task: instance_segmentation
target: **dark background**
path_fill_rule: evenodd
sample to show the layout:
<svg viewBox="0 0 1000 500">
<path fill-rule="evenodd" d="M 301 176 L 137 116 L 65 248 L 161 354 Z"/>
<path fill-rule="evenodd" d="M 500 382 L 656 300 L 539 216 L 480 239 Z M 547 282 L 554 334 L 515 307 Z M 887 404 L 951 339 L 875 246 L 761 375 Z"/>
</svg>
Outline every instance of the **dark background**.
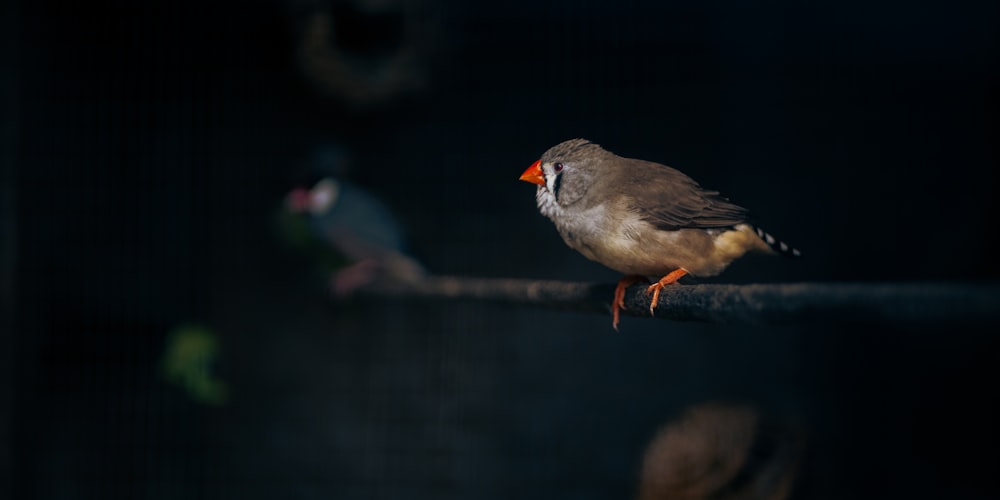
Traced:
<svg viewBox="0 0 1000 500">
<path fill-rule="evenodd" d="M 657 428 L 691 403 L 737 399 L 802 422 L 810 436 L 796 498 L 996 498 L 998 340 L 987 325 L 817 325 L 764 328 L 686 324 L 627 318 L 616 335 L 607 317 L 459 302 L 329 302 L 310 265 L 277 240 L 272 218 L 311 150 L 330 141 L 347 146 L 356 159 L 351 179 L 385 199 L 406 227 L 412 251 L 436 274 L 614 282 L 619 276 L 569 250 L 534 205 L 534 188 L 516 179 L 549 145 L 584 136 L 621 155 L 669 163 L 752 210 L 764 228 L 802 249 L 799 261 L 747 258 L 711 282 L 996 282 L 996 177 L 1000 124 L 1000 3 L 959 1 L 717 2 L 411 2 L 405 15 L 390 8 L 375 16 L 343 4 L 332 10 L 348 22 L 332 42 L 365 62 L 412 43 L 420 45 L 421 86 L 374 102 L 359 102 L 322 89 L 296 56 L 306 20 L 325 5 L 307 2 L 42 2 L 4 6 L 3 278 L 6 482 L 13 498 L 620 498 L 634 496 L 643 448 Z M 222 349 L 216 371 L 232 395 L 221 408 L 202 404 L 157 376 L 167 331 L 192 320 L 218 331 Z M 415 22 L 419 36 L 398 28 L 404 18 Z"/>
</svg>

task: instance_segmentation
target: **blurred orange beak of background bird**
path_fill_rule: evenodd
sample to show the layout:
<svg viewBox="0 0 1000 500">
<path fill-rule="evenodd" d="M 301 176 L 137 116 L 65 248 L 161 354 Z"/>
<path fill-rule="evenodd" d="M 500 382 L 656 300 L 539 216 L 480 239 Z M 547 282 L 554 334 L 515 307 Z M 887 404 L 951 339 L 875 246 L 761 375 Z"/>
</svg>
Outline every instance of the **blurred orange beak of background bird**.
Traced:
<svg viewBox="0 0 1000 500">
<path fill-rule="evenodd" d="M 530 167 L 523 172 L 519 179 L 520 180 L 544 186 L 545 182 L 544 176 L 541 167 L 541 160 L 540 159 L 532 163 Z"/>
</svg>

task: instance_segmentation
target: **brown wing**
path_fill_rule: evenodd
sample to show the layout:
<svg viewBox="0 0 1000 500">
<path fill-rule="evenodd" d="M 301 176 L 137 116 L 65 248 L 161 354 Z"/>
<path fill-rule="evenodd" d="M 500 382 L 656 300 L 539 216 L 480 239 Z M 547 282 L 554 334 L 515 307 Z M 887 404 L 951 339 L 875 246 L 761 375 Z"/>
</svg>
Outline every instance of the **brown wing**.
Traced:
<svg viewBox="0 0 1000 500">
<path fill-rule="evenodd" d="M 684 228 L 714 228 L 729 227 L 748 221 L 748 210 L 728 201 L 717 192 L 703 189 L 693 180 L 684 174 L 672 168 L 656 163 L 639 160 L 627 160 L 630 164 L 631 173 L 625 176 L 627 204 L 645 220 L 664 230 L 674 230 Z"/>
</svg>

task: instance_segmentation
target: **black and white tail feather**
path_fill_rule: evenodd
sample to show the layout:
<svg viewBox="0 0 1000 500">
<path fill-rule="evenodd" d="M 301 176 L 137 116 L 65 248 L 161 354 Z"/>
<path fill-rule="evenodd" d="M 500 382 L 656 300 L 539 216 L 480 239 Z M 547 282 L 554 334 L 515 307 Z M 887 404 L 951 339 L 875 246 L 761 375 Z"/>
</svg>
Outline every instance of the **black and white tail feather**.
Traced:
<svg viewBox="0 0 1000 500">
<path fill-rule="evenodd" d="M 753 226 L 756 233 L 772 250 L 781 255 L 788 257 L 796 258 L 801 256 L 801 252 L 797 249 L 792 247 L 786 243 L 777 239 L 772 235 L 766 232 L 759 227 Z"/>
</svg>

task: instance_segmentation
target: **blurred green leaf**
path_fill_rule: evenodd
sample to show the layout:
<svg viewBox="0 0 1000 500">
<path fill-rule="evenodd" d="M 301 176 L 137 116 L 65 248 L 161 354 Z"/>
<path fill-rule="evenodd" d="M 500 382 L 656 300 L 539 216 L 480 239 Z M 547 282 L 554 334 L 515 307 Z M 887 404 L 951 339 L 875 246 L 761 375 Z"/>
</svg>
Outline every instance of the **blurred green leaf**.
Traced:
<svg viewBox="0 0 1000 500">
<path fill-rule="evenodd" d="M 212 406 L 222 406 L 228 399 L 228 387 L 226 383 L 214 377 L 211 370 L 220 354 L 220 343 L 214 331 L 204 325 L 194 324 L 185 324 L 174 329 L 167 335 L 164 355 L 160 366 L 161 374 L 167 382 L 184 390 L 191 398 L 200 403 Z"/>
</svg>

